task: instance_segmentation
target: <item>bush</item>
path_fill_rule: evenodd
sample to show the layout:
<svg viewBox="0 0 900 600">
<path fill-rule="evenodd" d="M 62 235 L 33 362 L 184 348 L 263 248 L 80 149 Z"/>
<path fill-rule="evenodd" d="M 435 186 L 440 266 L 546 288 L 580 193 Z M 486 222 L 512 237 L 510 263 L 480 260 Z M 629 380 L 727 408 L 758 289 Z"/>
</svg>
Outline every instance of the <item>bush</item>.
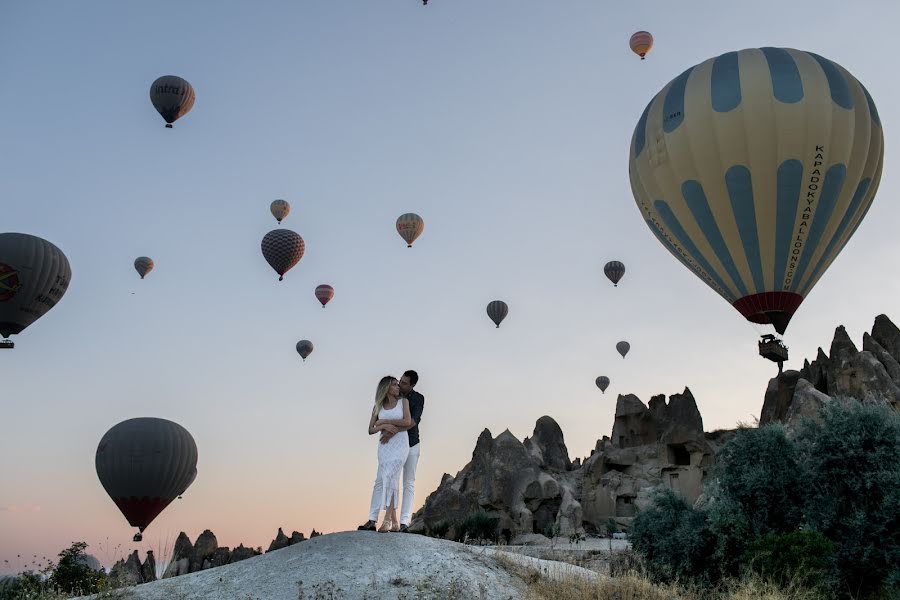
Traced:
<svg viewBox="0 0 900 600">
<path fill-rule="evenodd" d="M 846 408 L 835 402 L 825 407 L 821 414 L 822 423 L 806 421 L 800 429 L 797 440 L 805 468 L 806 519 L 810 528 L 822 533 L 835 544 L 834 562 L 840 577 L 843 594 L 859 598 L 874 597 L 891 589 L 900 589 L 900 415 L 886 406 L 853 404 Z"/>
<path fill-rule="evenodd" d="M 605 524 L 607 535 L 611 537 L 613 533 L 619 532 L 619 528 L 617 522 L 611 517 L 609 517 Z"/>
<path fill-rule="evenodd" d="M 87 564 L 85 549 L 89 546 L 84 542 L 74 542 L 70 548 L 64 550 L 59 553 L 59 562 L 54 569 L 49 579 L 50 588 L 67 593 L 82 595 L 96 593 L 107 588 L 107 578 L 105 572 L 91 569 Z"/>
<path fill-rule="evenodd" d="M 707 585 L 717 580 L 718 576 L 712 559 L 715 548 L 715 539 L 708 526 L 706 513 L 692 508 L 684 498 L 667 488 L 661 488 L 653 493 L 653 506 L 638 513 L 631 525 L 631 539 L 634 550 L 642 556 L 649 575 L 655 580 L 666 582 L 693 580 L 702 585 Z"/>
<path fill-rule="evenodd" d="M 443 538 L 445 537 L 451 526 L 449 522 L 442 520 L 432 525 L 428 530 L 428 534 L 430 537 Z"/>
<path fill-rule="evenodd" d="M 779 585 L 784 588 L 794 584 L 809 589 L 816 589 L 824 593 L 832 589 L 834 584 L 833 561 L 834 544 L 819 532 L 807 531 L 798 531 L 784 534 L 771 533 L 758 538 L 751 544 L 742 561 L 749 571 L 762 579 Z"/>
<path fill-rule="evenodd" d="M 491 516 L 482 510 L 468 515 L 461 525 L 458 533 L 461 539 L 467 538 L 478 540 L 496 540 L 498 536 L 498 531 L 499 519 Z"/>
</svg>

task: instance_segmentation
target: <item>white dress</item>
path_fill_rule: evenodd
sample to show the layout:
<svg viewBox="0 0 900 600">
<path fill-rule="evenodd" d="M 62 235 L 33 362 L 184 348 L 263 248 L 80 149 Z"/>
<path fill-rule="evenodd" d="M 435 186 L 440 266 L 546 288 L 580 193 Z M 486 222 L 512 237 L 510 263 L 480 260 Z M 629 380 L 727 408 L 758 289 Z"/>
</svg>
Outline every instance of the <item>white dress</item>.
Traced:
<svg viewBox="0 0 900 600">
<path fill-rule="evenodd" d="M 399 491 L 401 475 L 409 452 L 409 440 L 407 431 L 397 432 L 385 445 L 380 442 L 380 435 L 376 436 L 378 440 L 378 478 L 382 484 L 382 490 L 381 509 L 387 509 L 391 504 L 398 509 L 400 505 L 400 498 Z M 385 420 L 399 420 L 403 418 L 403 399 L 399 398 L 396 405 L 389 409 L 382 407 L 379 412 L 378 419 Z"/>
</svg>

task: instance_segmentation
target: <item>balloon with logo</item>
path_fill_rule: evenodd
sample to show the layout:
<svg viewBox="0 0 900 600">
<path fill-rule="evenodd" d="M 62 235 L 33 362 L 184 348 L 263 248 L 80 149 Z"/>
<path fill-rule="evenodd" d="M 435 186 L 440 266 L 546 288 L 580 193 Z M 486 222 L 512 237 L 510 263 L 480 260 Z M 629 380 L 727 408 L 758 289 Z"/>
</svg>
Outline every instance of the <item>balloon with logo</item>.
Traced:
<svg viewBox="0 0 900 600">
<path fill-rule="evenodd" d="M 632 35 L 629 41 L 629 45 L 632 51 L 644 60 L 647 53 L 652 49 L 653 43 L 653 37 L 648 31 L 639 31 L 632 34 Z"/>
<path fill-rule="evenodd" d="M 500 324 L 506 317 L 508 313 L 508 306 L 504 301 L 496 300 L 490 302 L 487 306 L 487 313 L 489 317 L 495 324 L 498 329 Z"/>
<path fill-rule="evenodd" d="M 296 343 L 296 350 L 301 357 L 304 362 L 309 355 L 313 352 L 314 347 L 311 341 L 307 340 L 302 340 Z"/>
<path fill-rule="evenodd" d="M 166 75 L 155 80 L 151 86 L 150 93 L 150 98 L 153 105 L 166 122 L 165 128 L 172 128 L 172 124 L 191 110 L 195 100 L 195 92 L 190 83 L 180 77 L 172 75 Z"/>
<path fill-rule="evenodd" d="M 420 216 L 414 213 L 407 213 L 400 216 L 396 222 L 396 228 L 399 234 L 407 243 L 408 247 L 412 247 L 413 242 L 420 236 L 424 229 L 424 221 Z"/>
<path fill-rule="evenodd" d="M 289 202 L 282 199 L 275 199 L 270 206 L 270 211 L 279 224 L 287 217 L 291 209 Z"/>
<path fill-rule="evenodd" d="M 293 231 L 285 229 L 275 229 L 265 235 L 261 243 L 261 252 L 268 263 L 279 275 L 279 281 L 283 280 L 284 274 L 296 265 L 302 257 L 305 251 L 305 244 L 301 236 Z"/>
<path fill-rule="evenodd" d="M 146 275 L 152 271 L 154 267 L 154 261 L 148 257 L 142 256 L 137 258 L 134 262 L 134 267 L 141 279 L 144 279 Z"/>
<path fill-rule="evenodd" d="M 27 234 L 9 232 L 0 234 L 0 336 L 5 339 L 0 343 L 0 347 L 11 348 L 15 345 L 7 338 L 21 332 L 45 314 L 59 302 L 67 290 L 71 277 L 71 270 L 67 257 L 57 246 L 39 237 Z"/>
<path fill-rule="evenodd" d="M 330 285 L 322 284 L 317 286 L 315 290 L 315 295 L 321 304 L 324 309 L 326 305 L 333 297 L 334 295 L 334 288 Z"/>
<path fill-rule="evenodd" d="M 609 261 L 604 267 L 604 273 L 609 280 L 617 287 L 618 282 L 621 280 L 625 273 L 625 268 L 624 264 L 618 261 Z"/>
<path fill-rule="evenodd" d="M 869 209 L 881 179 L 883 159 L 883 129 L 875 104 L 865 87 L 843 67 L 820 55 L 794 49 L 766 47 L 726 53 L 689 68 L 664 87 L 651 101 L 639 119 L 631 144 L 629 170 L 633 195 L 643 218 L 660 243 L 675 257 L 751 322 L 770 325 L 783 334 L 798 307 L 853 235 Z"/>
<path fill-rule="evenodd" d="M 606 376 L 601 376 L 596 379 L 595 383 L 603 394 L 610 384 L 610 379 Z"/>
<path fill-rule="evenodd" d="M 624 358 L 630 349 L 630 344 L 626 341 L 621 341 L 616 344 L 616 349 L 620 355 Z"/>
<path fill-rule="evenodd" d="M 96 450 L 95 461 L 96 471 L 101 484 L 131 525 L 139 529 L 133 540 L 141 541 L 142 533 L 167 506 L 187 489 L 196 476 L 198 452 L 194 439 L 186 429 L 177 423 L 161 418 L 141 417 L 127 420 L 117 424 L 104 434 Z"/>
</svg>

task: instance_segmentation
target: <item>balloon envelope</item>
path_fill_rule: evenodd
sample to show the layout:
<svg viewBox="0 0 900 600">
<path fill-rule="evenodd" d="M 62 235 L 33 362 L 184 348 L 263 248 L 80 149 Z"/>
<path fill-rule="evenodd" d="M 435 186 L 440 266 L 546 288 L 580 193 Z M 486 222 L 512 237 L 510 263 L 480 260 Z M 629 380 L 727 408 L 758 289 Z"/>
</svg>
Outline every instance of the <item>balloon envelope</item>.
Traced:
<svg viewBox="0 0 900 600">
<path fill-rule="evenodd" d="M 334 294 L 334 288 L 331 286 L 326 284 L 322 284 L 317 286 L 315 290 L 315 296 L 320 302 L 324 308 L 327 303 L 333 298 Z"/>
<path fill-rule="evenodd" d="M 150 98 L 153 105 L 166 122 L 166 127 L 171 128 L 174 122 L 189 112 L 193 106 L 195 99 L 195 93 L 193 87 L 185 80 L 180 77 L 172 75 L 166 75 L 155 80 L 150 89 Z"/>
<path fill-rule="evenodd" d="M 770 324 L 783 334 L 796 309 L 856 230 L 871 205 L 881 177 L 883 156 L 883 132 L 875 104 L 865 88 L 848 71 L 822 56 L 793 49 L 763 48 L 730 52 L 691 67 L 664 87 L 643 111 L 632 138 L 629 169 L 634 199 L 649 228 L 668 251 L 753 323 Z"/>
<path fill-rule="evenodd" d="M 653 37 L 648 31 L 638 31 L 632 35 L 629 41 L 629 45 L 632 51 L 639 56 L 643 60 L 645 56 L 651 49 L 653 45 Z"/>
<path fill-rule="evenodd" d="M 300 340 L 296 345 L 296 350 L 301 357 L 305 361 L 308 356 L 313 352 L 314 347 L 311 341 L 307 340 Z"/>
<path fill-rule="evenodd" d="M 626 341 L 621 341 L 616 344 L 616 349 L 620 355 L 624 358 L 630 349 L 630 344 Z"/>
<path fill-rule="evenodd" d="M 399 234 L 407 243 L 410 248 L 413 243 L 421 234 L 424 230 L 424 221 L 420 216 L 414 213 L 407 213 L 402 215 L 397 219 L 396 228 Z"/>
<path fill-rule="evenodd" d="M 143 531 L 171 502 L 184 492 L 196 476 L 198 453 L 196 444 L 190 433 L 179 424 L 160 418 L 143 417 L 126 420 L 116 425 L 103 436 L 97 448 L 95 459 L 95 465 L 98 477 L 104 488 L 131 525 Z"/>
<path fill-rule="evenodd" d="M 279 280 L 283 280 L 283 275 L 299 262 L 305 251 L 305 244 L 301 236 L 293 231 L 285 229 L 275 229 L 265 235 L 261 243 L 261 251 L 268 264 L 280 275 Z"/>
<path fill-rule="evenodd" d="M 289 203 L 285 200 L 281 199 L 275 199 L 270 206 L 270 211 L 277 221 L 280 224 L 284 218 L 286 218 L 290 212 L 291 208 Z"/>
<path fill-rule="evenodd" d="M 495 324 L 498 329 L 500 324 L 506 317 L 508 313 L 508 307 L 506 303 L 500 300 L 496 300 L 490 302 L 487 306 L 487 313 L 489 317 Z"/>
<path fill-rule="evenodd" d="M 604 267 L 604 272 L 607 278 L 617 287 L 617 284 L 625 274 L 625 268 L 624 264 L 618 261 L 609 261 Z"/>
<path fill-rule="evenodd" d="M 151 258 L 142 256 L 137 258 L 134 262 L 134 267 L 142 280 L 149 272 L 153 270 L 154 266 L 154 262 Z"/>
<path fill-rule="evenodd" d="M 597 378 L 595 382 L 597 386 L 601 391 L 601 392 L 605 393 L 605 391 L 608 387 L 610 383 L 610 379 L 605 376 L 601 376 Z"/>
<path fill-rule="evenodd" d="M 71 278 L 71 269 L 65 254 L 53 244 L 39 237 L 20 233 L 0 233 L 0 335 L 5 338 L 19 333 L 54 307 L 65 294 Z"/>
</svg>

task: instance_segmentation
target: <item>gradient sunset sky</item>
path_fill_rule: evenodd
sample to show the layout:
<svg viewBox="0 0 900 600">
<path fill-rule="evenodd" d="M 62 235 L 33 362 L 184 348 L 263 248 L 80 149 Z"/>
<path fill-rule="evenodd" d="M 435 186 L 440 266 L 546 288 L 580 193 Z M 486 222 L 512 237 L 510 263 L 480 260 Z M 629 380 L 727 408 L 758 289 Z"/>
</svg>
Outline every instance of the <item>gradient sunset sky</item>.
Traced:
<svg viewBox="0 0 900 600">
<path fill-rule="evenodd" d="M 446 471 L 454 475 L 469 459 L 480 431 L 529 436 L 538 417 L 549 414 L 561 425 L 571 457 L 584 457 L 611 428 L 617 394 L 694 393 L 708 431 L 758 417 L 768 380 L 778 368 L 756 355 L 756 328 L 671 256 L 647 229 L 634 202 L 628 179 L 628 150 L 635 123 L 651 97 L 685 68 L 729 50 L 779 45 L 816 52 L 844 66 L 868 88 L 881 114 L 887 144 L 884 177 L 867 219 L 798 312 L 786 334 L 793 369 L 831 342 L 835 325 L 844 324 L 857 344 L 880 312 L 900 321 L 898 206 L 892 131 L 900 106 L 895 41 L 900 3 L 885 1 L 619 2 L 591 0 L 397 0 L 244 1 L 127 3 L 111 1 L 0 3 L 0 230 L 36 234 L 60 246 L 72 264 L 73 280 L 61 303 L 17 338 L 15 350 L 0 353 L 0 574 L 23 568 L 33 555 L 50 556 L 79 539 L 106 565 L 135 548 L 146 550 L 211 528 L 221 545 L 267 546 L 278 530 L 341 532 L 364 522 L 376 466 L 376 438 L 365 433 L 378 378 L 416 368 L 426 400 L 416 498 L 419 507 Z M 93 462 L 97 443 L 110 426 L 138 415 L 172 419 L 191 431 L 199 448 L 198 479 L 148 529 L 141 544 L 97 480 Z M 267 207 L 275 197 L 289 200 L 294 209 L 283 225 L 303 235 L 307 255 L 280 283 L 259 252 L 261 236 L 277 226 Z M 149 84 L 164 73 L 186 77 L 198 94 L 193 111 L 168 130 L 148 99 Z M 410 251 L 394 230 L 395 217 L 407 211 L 423 215 L 426 230 Z M 653 32 L 656 46 L 644 62 L 628 51 L 628 37 L 639 28 Z M 485 305 L 496 298 L 506 300 L 511 312 L 499 330 L 486 318 Z M 602 276 L 603 264 L 623 260 L 628 272 L 617 289 Z M 153 257 L 157 268 L 141 282 L 131 264 L 139 254 Z M 323 311 L 312 293 L 319 282 L 335 286 L 335 298 Z M 316 346 L 304 365 L 293 345 L 305 337 Z M 594 385 L 598 374 L 613 380 L 604 396 Z M 626 360 L 614 348 L 623 338 L 632 344 Z"/>
</svg>

